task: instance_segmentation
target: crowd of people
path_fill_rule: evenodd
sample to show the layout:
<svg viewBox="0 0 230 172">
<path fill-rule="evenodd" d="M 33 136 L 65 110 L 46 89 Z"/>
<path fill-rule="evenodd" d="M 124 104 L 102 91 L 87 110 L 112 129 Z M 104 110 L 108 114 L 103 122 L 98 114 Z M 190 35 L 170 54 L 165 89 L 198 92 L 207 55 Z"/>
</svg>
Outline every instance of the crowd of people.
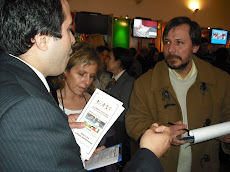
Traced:
<svg viewBox="0 0 230 172">
<path fill-rule="evenodd" d="M 64 112 L 70 110 L 81 110 L 86 103 L 90 96 L 86 91 L 95 76 L 98 66 L 99 61 L 86 62 L 76 60 L 67 69 L 66 66 L 76 50 L 71 46 L 76 43 L 72 30 L 72 19 L 69 5 L 67 0 L 56 0 L 44 1 L 40 0 L 32 1 L 23 0 L 19 1 L 3 1 L 0 7 L 0 65 L 0 108 L 0 171 L 85 171 L 80 153 L 80 149 L 76 142 L 72 133 L 71 128 L 76 128 L 80 129 L 85 127 L 84 122 L 76 122 L 77 115 L 72 117 Z M 170 129 L 166 126 L 159 125 L 154 123 L 145 133 L 140 141 L 140 148 L 133 158 L 124 166 L 123 171 L 164 171 L 160 163 L 158 158 L 162 156 L 169 148 L 171 140 L 170 133 Z M 50 88 L 45 77 L 52 76 L 62 75 L 64 71 L 63 84 L 55 93 L 57 97 L 56 102 L 50 93 Z M 72 98 L 77 100 L 81 103 L 71 105 Z M 81 53 L 86 53 L 80 50 L 77 56 L 82 58 Z M 92 55 L 95 55 L 94 51 L 95 47 L 93 47 Z M 75 83 L 75 79 L 79 81 Z"/>
<path fill-rule="evenodd" d="M 207 121 L 210 121 L 208 125 L 212 125 L 230 120 L 229 91 L 230 78 L 228 74 L 216 68 L 212 65 L 200 59 L 194 55 L 198 51 L 201 40 L 201 33 L 199 25 L 195 22 L 186 17 L 178 17 L 170 20 L 163 32 L 163 39 L 165 60 L 157 63 L 152 71 L 150 70 L 144 74 L 135 82 L 130 101 L 129 109 L 126 115 L 126 129 L 129 136 L 138 142 L 143 132 L 150 127 L 152 122 L 156 122 L 161 124 L 165 124 L 169 122 L 174 123 L 170 127 L 173 136 L 170 150 L 167 155 L 160 158 L 162 164 L 166 172 L 175 171 L 219 171 L 219 143 L 225 144 L 229 144 L 230 139 L 230 135 L 227 135 L 222 138 L 217 139 L 190 146 L 191 144 L 178 138 L 189 136 L 185 129 L 194 129 L 206 126 Z"/>
<path fill-rule="evenodd" d="M 200 47 L 196 54 L 196 56 L 205 61 L 225 71 L 230 74 L 230 55 L 228 49 L 223 47 L 220 45 L 218 46 L 210 44 L 207 38 L 201 37 L 201 42 Z"/>
<path fill-rule="evenodd" d="M 220 168 L 219 161 L 219 149 L 225 153 L 230 153 L 230 134 L 208 141 L 193 145 L 178 138 L 189 136 L 185 129 L 194 129 L 223 122 L 230 121 L 230 101 L 229 52 L 224 48 L 220 48 L 211 54 L 207 46 L 208 42 L 202 37 L 199 24 L 186 17 L 176 17 L 169 21 L 163 32 L 163 52 L 159 52 L 153 43 L 150 48 L 140 48 L 140 53 L 134 48 L 127 49 L 120 47 L 109 48 L 102 35 L 98 34 L 92 34 L 85 40 L 81 42 L 76 42 L 72 30 L 72 19 L 69 5 L 67 0 L 33 1 L 23 0 L 19 1 L 5 1 L 0 7 L 0 65 L 0 108 L 0 171 L 86 171 L 80 155 L 80 148 L 77 144 L 71 130 L 75 128 L 82 129 L 87 125 L 83 122 L 76 121 L 97 87 L 101 90 L 123 102 L 124 111 L 104 136 L 92 156 L 104 149 L 122 142 L 122 161 L 93 171 L 98 172 L 115 172 L 119 171 L 130 172 L 138 171 L 165 172 L 176 171 L 180 172 L 209 171 L 218 172 Z M 174 124 L 168 126 L 168 121 Z"/>
</svg>

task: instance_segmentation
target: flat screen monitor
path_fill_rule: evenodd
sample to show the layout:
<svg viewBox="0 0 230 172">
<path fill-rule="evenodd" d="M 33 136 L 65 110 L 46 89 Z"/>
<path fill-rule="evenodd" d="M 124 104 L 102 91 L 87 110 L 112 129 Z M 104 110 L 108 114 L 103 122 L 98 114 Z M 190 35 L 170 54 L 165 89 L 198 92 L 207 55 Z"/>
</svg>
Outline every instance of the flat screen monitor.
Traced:
<svg viewBox="0 0 230 172">
<path fill-rule="evenodd" d="M 228 31 L 224 30 L 214 29 L 212 29 L 211 42 L 213 44 L 224 44 L 224 46 L 227 42 L 227 37 Z"/>
<path fill-rule="evenodd" d="M 103 35 L 107 35 L 108 31 L 108 24 L 109 16 L 107 15 L 102 15 L 97 13 L 83 12 L 77 12 L 75 18 L 75 31 L 76 33 L 87 34 L 91 34 L 98 33 Z"/>
<path fill-rule="evenodd" d="M 157 38 L 157 21 L 147 20 L 145 19 L 135 18 L 133 21 L 132 35 L 135 37 L 144 38 Z"/>
</svg>

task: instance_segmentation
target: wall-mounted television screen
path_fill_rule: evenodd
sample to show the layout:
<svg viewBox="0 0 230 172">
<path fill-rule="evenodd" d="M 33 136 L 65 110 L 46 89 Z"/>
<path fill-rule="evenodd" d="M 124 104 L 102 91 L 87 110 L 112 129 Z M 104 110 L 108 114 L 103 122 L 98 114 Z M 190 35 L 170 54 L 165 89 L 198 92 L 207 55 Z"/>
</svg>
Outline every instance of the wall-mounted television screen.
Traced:
<svg viewBox="0 0 230 172">
<path fill-rule="evenodd" d="M 78 33 L 87 34 L 91 34 L 98 33 L 103 35 L 107 35 L 108 31 L 108 27 L 109 17 L 108 15 L 102 15 L 98 13 L 82 12 L 77 12 L 75 16 L 75 32 Z"/>
<path fill-rule="evenodd" d="M 228 31 L 216 29 L 212 29 L 211 42 L 213 44 L 226 44 L 227 42 L 227 37 Z"/>
<path fill-rule="evenodd" d="M 157 23 L 158 25 L 157 21 L 147 20 L 148 19 L 135 18 L 134 20 L 133 18 L 133 23 L 132 34 L 134 37 L 145 38 L 157 38 Z"/>
</svg>

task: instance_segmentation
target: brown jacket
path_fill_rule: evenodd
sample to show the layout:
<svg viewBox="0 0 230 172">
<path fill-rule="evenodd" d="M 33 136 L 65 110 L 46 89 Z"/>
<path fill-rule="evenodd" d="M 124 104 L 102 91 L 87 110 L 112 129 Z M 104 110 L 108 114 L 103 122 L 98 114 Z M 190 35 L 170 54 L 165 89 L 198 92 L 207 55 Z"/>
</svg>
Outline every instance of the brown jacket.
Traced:
<svg viewBox="0 0 230 172">
<path fill-rule="evenodd" d="M 154 69 L 150 70 L 145 74 L 135 81 L 134 88 L 131 97 L 129 109 L 126 115 L 126 127 L 128 135 L 135 140 L 138 140 L 144 132 L 154 122 L 165 125 L 169 121 L 174 122 L 182 120 L 182 113 L 175 93 L 170 82 L 168 68 L 165 62 L 163 61 L 157 64 Z M 187 95 L 187 107 L 188 123 L 189 129 L 194 129 L 203 127 L 207 119 L 211 120 L 211 125 L 222 122 L 229 121 L 230 119 L 230 78 L 228 74 L 199 59 L 195 55 L 193 59 L 196 65 L 198 72 L 195 83 L 189 88 Z M 218 156 L 219 148 L 219 141 L 215 139 L 194 145 L 192 145 L 192 165 L 191 172 L 215 172 L 219 171 L 219 160 Z M 166 172 L 176 172 L 177 168 L 179 152 L 179 146 L 171 146 L 169 151 L 161 158 L 161 162 Z M 166 89 L 170 97 L 170 102 L 168 102 L 168 98 L 162 95 L 162 94 Z M 166 107 L 164 106 L 169 103 L 174 105 Z M 203 160 L 205 156 L 207 159 Z"/>
</svg>

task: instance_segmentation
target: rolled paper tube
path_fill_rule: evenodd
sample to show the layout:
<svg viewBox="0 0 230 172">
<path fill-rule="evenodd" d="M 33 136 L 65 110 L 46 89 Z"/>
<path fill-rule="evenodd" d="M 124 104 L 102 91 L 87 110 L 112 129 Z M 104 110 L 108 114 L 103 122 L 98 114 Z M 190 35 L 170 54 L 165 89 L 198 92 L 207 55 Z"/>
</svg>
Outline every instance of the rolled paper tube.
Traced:
<svg viewBox="0 0 230 172">
<path fill-rule="evenodd" d="M 194 143 L 198 143 L 212 139 L 228 134 L 230 134 L 230 121 L 228 122 L 226 122 L 213 125 L 204 127 L 203 128 L 193 129 L 195 130 L 190 130 L 189 133 L 190 136 L 194 136 Z"/>
</svg>

